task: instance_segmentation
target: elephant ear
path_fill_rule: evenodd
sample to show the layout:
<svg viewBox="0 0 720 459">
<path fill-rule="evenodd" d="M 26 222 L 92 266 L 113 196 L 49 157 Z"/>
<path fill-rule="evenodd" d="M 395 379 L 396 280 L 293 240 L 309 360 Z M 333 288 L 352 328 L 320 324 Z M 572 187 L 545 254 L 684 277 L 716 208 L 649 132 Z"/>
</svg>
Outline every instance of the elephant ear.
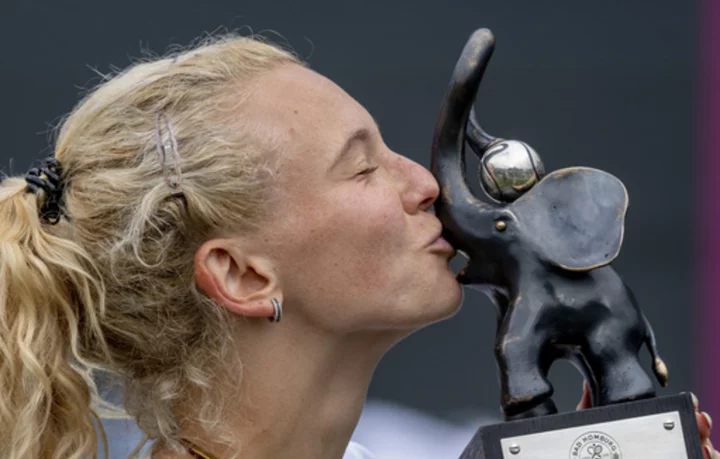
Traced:
<svg viewBox="0 0 720 459">
<path fill-rule="evenodd" d="M 624 232 L 624 221 L 628 206 L 628 195 L 623 183 L 611 174 L 591 168 L 567 168 L 550 173 L 511 206 L 523 234 L 545 260 L 566 270 L 575 271 L 587 271 L 607 265 L 616 258 L 621 248 Z"/>
</svg>

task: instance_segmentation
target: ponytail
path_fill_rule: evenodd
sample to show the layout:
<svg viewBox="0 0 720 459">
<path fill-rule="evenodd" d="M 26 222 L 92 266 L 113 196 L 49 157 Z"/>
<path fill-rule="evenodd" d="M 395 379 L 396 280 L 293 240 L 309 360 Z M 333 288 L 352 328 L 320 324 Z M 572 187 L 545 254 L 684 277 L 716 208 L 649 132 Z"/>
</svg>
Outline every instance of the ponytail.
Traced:
<svg viewBox="0 0 720 459">
<path fill-rule="evenodd" d="M 59 235 L 69 226 L 65 220 L 52 227 L 40 219 L 38 210 L 46 193 L 28 193 L 26 180 L 7 177 L 0 185 L 0 449 L 2 458 L 76 458 L 95 457 L 98 449 L 98 429 L 102 437 L 106 457 L 108 453 L 106 436 L 91 402 L 100 400 L 92 378 L 93 362 L 109 361 L 109 353 L 98 321 L 104 312 L 104 286 L 85 251 L 72 241 Z"/>
</svg>

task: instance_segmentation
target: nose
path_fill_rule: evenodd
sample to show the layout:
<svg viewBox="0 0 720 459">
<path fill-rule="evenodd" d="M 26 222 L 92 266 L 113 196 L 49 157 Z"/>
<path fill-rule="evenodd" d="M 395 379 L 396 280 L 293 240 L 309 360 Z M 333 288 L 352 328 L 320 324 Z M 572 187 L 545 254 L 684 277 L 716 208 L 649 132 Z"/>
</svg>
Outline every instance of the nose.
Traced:
<svg viewBox="0 0 720 459">
<path fill-rule="evenodd" d="M 430 209 L 439 195 L 439 186 L 437 181 L 430 171 L 421 165 L 401 155 L 396 154 L 398 166 L 398 180 L 405 211 L 410 214 L 414 214 L 420 211 L 426 211 Z"/>
</svg>

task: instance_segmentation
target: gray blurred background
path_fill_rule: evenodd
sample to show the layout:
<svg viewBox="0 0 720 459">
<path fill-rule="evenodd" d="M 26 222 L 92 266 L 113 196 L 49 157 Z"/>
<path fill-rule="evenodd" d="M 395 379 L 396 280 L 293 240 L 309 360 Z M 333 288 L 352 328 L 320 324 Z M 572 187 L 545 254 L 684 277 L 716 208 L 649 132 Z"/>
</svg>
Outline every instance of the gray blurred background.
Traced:
<svg viewBox="0 0 720 459">
<path fill-rule="evenodd" d="M 661 351 L 671 371 L 671 386 L 661 394 L 696 388 L 693 319 L 696 304 L 694 266 L 696 138 L 695 130 L 696 32 L 698 1 L 656 0 L 651 2 L 554 0 L 494 1 L 323 1 L 135 0 L 113 1 L 5 0 L 0 7 L 0 134 L 3 138 L 0 165 L 6 173 L 24 174 L 32 161 L 49 153 L 49 126 L 70 110 L 84 91 L 98 80 L 91 67 L 107 73 L 112 66 L 124 67 L 145 48 L 162 54 L 170 44 L 188 44 L 193 38 L 222 26 L 256 32 L 271 30 L 310 61 L 311 67 L 340 84 L 377 118 L 389 147 L 427 166 L 435 118 L 450 74 L 468 35 L 477 27 L 491 27 L 498 43 L 478 99 L 478 115 L 486 130 L 495 135 L 524 140 L 537 150 L 549 170 L 574 165 L 598 167 L 617 175 L 629 189 L 631 205 L 623 250 L 614 265 L 631 287 L 655 328 Z M 370 392 L 372 398 L 402 404 L 452 421 L 481 413 L 498 414 L 499 397 L 493 351 L 495 316 L 488 299 L 474 291 L 466 291 L 465 304 L 458 316 L 418 332 L 391 350 L 379 367 Z M 581 378 L 570 365 L 560 361 L 551 372 L 560 409 L 573 409 L 581 393 Z"/>
</svg>

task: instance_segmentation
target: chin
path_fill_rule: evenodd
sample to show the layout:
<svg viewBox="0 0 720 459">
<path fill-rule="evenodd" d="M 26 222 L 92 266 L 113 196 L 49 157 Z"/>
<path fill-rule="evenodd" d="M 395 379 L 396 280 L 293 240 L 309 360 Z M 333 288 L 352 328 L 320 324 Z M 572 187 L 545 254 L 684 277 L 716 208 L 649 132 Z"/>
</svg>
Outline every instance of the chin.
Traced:
<svg viewBox="0 0 720 459">
<path fill-rule="evenodd" d="M 450 318 L 458 312 L 463 302 L 463 287 L 452 277 L 447 285 L 438 286 L 431 294 L 423 298 L 422 302 L 426 306 L 422 309 L 425 313 L 423 325 L 427 325 Z"/>
<path fill-rule="evenodd" d="M 405 306 L 394 310 L 392 318 L 387 315 L 388 308 L 384 310 L 385 314 L 383 325 L 376 324 L 379 328 L 390 329 L 411 333 L 434 323 L 450 318 L 458 312 L 462 304 L 463 298 L 463 288 L 456 280 L 454 276 L 452 274 L 433 283 L 428 283 L 429 289 L 419 289 L 410 296 L 406 296 L 403 302 Z"/>
<path fill-rule="evenodd" d="M 448 318 L 456 314 L 460 309 L 462 305 L 464 297 L 464 292 L 462 287 L 453 277 L 453 288 L 450 289 L 451 291 L 445 299 L 444 297 L 444 306 L 445 304 L 444 312 L 447 314 L 442 318 Z"/>
</svg>

